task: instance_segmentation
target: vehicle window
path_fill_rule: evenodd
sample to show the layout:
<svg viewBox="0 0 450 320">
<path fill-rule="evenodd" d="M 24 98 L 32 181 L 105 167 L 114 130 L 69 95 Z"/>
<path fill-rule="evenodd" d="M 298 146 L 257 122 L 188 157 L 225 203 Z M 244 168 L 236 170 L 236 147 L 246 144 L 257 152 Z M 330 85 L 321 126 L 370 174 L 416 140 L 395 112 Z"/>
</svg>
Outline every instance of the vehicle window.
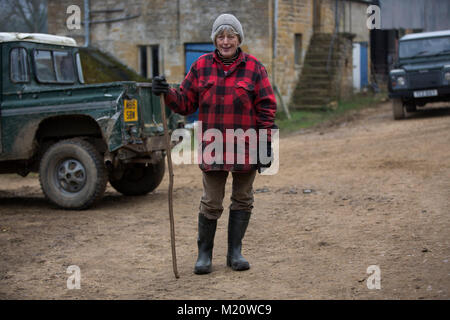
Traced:
<svg viewBox="0 0 450 320">
<path fill-rule="evenodd" d="M 13 48 L 10 53 L 10 70 L 11 74 L 10 74 L 12 82 L 29 82 L 29 70 L 28 65 L 27 52 L 25 48 Z"/>
<path fill-rule="evenodd" d="M 410 40 L 400 41 L 399 56 L 401 58 L 407 58 L 424 56 L 446 54 L 450 54 L 450 37 L 438 37 L 434 38 Z"/>
<path fill-rule="evenodd" d="M 80 60 L 80 55 L 77 51 L 76 56 L 76 60 L 77 70 L 78 76 L 80 83 L 84 83 L 84 78 L 82 70 L 81 59 Z"/>
<path fill-rule="evenodd" d="M 36 73 L 37 79 L 41 82 L 55 82 L 56 80 L 55 72 L 52 57 L 51 51 L 41 50 L 34 50 L 34 60 L 36 69 Z"/>
<path fill-rule="evenodd" d="M 55 65 L 56 75 L 58 82 L 74 82 L 75 78 L 72 56 L 69 52 L 65 51 L 53 51 L 53 56 L 55 60 Z"/>
</svg>

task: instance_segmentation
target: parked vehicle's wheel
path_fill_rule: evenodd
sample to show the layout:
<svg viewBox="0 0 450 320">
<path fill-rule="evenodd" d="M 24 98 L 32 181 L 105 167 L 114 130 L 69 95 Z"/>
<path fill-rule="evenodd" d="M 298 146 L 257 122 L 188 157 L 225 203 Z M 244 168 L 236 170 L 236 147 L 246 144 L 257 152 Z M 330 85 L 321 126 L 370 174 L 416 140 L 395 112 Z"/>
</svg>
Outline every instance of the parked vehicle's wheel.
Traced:
<svg viewBox="0 0 450 320">
<path fill-rule="evenodd" d="M 399 120 L 404 118 L 405 116 L 405 111 L 402 100 L 400 99 L 393 99 L 392 101 L 393 115 L 395 120 Z"/>
<path fill-rule="evenodd" d="M 121 179 L 115 180 L 110 176 L 110 183 L 112 187 L 122 194 L 129 196 L 138 196 L 147 194 L 157 188 L 163 179 L 165 171 L 165 162 L 163 157 L 157 164 L 132 164 L 127 167 L 122 175 Z"/>
<path fill-rule="evenodd" d="M 46 151 L 41 160 L 39 171 L 41 187 L 45 195 L 50 201 L 59 206 L 66 209 L 86 209 L 91 206 L 102 197 L 106 188 L 107 180 L 107 172 L 103 162 L 103 158 L 100 154 L 89 142 L 76 138 L 77 139 L 62 140 L 53 145 Z"/>
</svg>

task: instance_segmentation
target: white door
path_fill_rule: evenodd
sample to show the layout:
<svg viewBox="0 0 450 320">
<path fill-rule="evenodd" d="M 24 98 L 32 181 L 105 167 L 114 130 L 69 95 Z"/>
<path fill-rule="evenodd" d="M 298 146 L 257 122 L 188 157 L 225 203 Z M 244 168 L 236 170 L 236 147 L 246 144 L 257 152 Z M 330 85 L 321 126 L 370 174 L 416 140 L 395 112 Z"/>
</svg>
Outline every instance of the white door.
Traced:
<svg viewBox="0 0 450 320">
<path fill-rule="evenodd" d="M 354 91 L 360 91 L 361 87 L 361 65 L 360 60 L 361 62 L 360 56 L 360 52 L 361 52 L 359 43 L 353 43 L 353 85 Z"/>
</svg>

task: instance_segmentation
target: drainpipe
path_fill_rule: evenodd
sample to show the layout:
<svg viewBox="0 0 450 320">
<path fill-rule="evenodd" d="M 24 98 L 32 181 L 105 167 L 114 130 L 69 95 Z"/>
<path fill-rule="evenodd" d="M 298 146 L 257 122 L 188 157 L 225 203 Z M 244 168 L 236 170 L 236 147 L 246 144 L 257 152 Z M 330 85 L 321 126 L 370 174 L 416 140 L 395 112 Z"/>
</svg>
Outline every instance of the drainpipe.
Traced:
<svg viewBox="0 0 450 320">
<path fill-rule="evenodd" d="M 278 0 L 272 0 L 274 1 L 273 8 L 273 25 L 272 48 L 273 52 L 272 59 L 272 81 L 275 85 L 275 68 L 276 64 L 275 62 L 277 55 L 277 37 L 278 25 L 277 27 L 278 21 Z"/>
<path fill-rule="evenodd" d="M 333 50 L 335 39 L 339 31 L 338 11 L 338 0 L 335 0 L 335 18 L 334 16 L 335 22 L 335 27 L 330 44 L 327 61 L 326 69 L 328 74 L 330 73 L 330 63 L 332 54 L 334 49 Z"/>
<path fill-rule="evenodd" d="M 89 47 L 90 43 L 90 21 L 89 16 L 90 18 L 89 5 L 89 0 L 84 0 L 84 17 L 85 35 L 85 42 L 84 47 Z"/>
<path fill-rule="evenodd" d="M 278 21 L 278 0 L 273 0 L 274 1 L 273 16 L 273 39 L 272 48 L 273 52 L 272 59 L 272 80 L 274 92 L 278 97 L 281 105 L 288 119 L 292 119 L 288 109 L 285 104 L 276 84 L 275 70 L 276 66 L 277 48 L 277 43 Z"/>
</svg>

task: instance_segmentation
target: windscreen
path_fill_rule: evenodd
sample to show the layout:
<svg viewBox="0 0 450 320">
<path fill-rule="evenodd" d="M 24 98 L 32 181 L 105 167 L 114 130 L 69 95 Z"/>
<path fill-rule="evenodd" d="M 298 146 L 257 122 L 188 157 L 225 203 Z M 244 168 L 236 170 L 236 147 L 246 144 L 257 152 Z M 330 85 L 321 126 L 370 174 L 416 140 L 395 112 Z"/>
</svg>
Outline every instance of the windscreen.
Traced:
<svg viewBox="0 0 450 320">
<path fill-rule="evenodd" d="M 435 37 L 437 38 L 418 39 L 412 40 L 408 40 L 400 41 L 399 50 L 399 58 L 409 58 L 425 56 L 445 54 L 450 54 L 450 37 Z"/>
</svg>

